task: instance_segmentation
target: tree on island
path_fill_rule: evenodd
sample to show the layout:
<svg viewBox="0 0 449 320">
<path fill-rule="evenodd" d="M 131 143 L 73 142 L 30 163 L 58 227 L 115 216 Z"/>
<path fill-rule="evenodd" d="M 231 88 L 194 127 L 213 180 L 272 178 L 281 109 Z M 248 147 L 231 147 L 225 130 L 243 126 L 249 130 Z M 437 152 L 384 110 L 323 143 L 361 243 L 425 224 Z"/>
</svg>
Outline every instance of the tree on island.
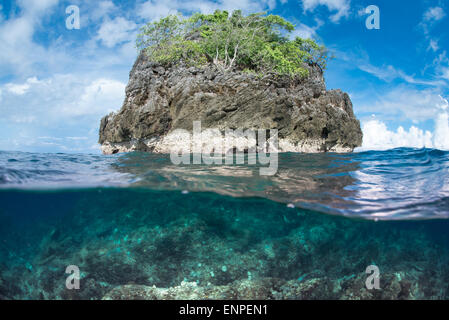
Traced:
<svg viewBox="0 0 449 320">
<path fill-rule="evenodd" d="M 192 66 L 199 66 L 212 63 L 220 70 L 224 72 L 237 68 L 243 70 L 260 74 L 271 73 L 304 77 L 309 74 L 305 64 L 317 65 L 324 71 L 328 58 L 328 50 L 311 39 L 304 39 L 297 37 L 291 41 L 289 37 L 290 33 L 295 29 L 294 25 L 277 15 L 268 15 L 264 13 L 257 13 L 244 16 L 241 11 L 237 10 L 230 14 L 226 11 L 217 10 L 212 14 L 203 14 L 197 13 L 188 18 L 175 15 L 170 15 L 155 22 L 149 23 L 142 28 L 136 42 L 137 47 L 151 57 L 153 61 L 166 65 L 182 63 Z"/>
</svg>

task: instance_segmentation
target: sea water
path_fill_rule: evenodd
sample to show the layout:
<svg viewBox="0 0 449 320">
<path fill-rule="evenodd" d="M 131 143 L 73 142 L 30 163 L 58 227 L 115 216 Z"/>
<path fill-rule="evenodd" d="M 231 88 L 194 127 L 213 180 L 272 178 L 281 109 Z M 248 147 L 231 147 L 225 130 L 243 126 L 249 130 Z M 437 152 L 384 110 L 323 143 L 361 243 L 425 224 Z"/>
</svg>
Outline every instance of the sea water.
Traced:
<svg viewBox="0 0 449 320">
<path fill-rule="evenodd" d="M 172 288 L 176 298 L 190 298 L 191 291 L 215 293 L 210 298 L 315 299 L 449 299 L 449 152 L 429 149 L 403 149 L 345 154 L 280 154 L 278 172 L 273 176 L 260 176 L 259 165 L 174 165 L 167 155 L 134 152 L 109 156 L 78 154 L 40 154 L 0 151 L 0 299 L 99 299 L 106 297 L 132 298 L 129 288 Z M 67 266 L 75 266 L 79 271 L 79 289 L 67 288 Z M 372 267 L 378 270 L 378 289 L 369 285 Z"/>
</svg>

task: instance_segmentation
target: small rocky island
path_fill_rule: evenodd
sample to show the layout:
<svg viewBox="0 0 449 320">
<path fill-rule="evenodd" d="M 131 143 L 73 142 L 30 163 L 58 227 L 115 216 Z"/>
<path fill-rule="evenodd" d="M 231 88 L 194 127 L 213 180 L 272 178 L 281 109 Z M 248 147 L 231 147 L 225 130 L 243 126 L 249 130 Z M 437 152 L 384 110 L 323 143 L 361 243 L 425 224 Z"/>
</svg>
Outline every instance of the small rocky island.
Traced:
<svg viewBox="0 0 449 320">
<path fill-rule="evenodd" d="M 124 103 L 120 111 L 106 116 L 101 120 L 99 141 L 105 154 L 134 151 L 144 151 L 160 153 L 168 153 L 186 142 L 176 136 L 177 129 L 192 131 L 193 121 L 201 121 L 202 129 L 212 128 L 223 131 L 227 129 L 278 130 L 279 152 L 351 152 L 362 143 L 362 133 L 359 122 L 354 115 L 351 101 L 348 95 L 340 90 L 327 91 L 323 74 L 324 64 L 323 49 L 310 40 L 297 38 L 293 41 L 277 40 L 275 48 L 271 39 L 281 36 L 274 31 L 282 27 L 290 32 L 294 27 L 280 17 L 256 14 L 245 17 L 239 12 L 234 12 L 231 17 L 225 12 L 216 11 L 213 15 L 195 15 L 187 21 L 171 16 L 149 25 L 143 31 L 140 41 L 141 52 L 131 70 Z M 177 30 L 178 26 L 184 26 L 183 35 L 168 33 L 167 38 L 155 40 L 151 37 L 157 29 L 168 25 Z M 245 30 L 249 18 L 253 26 L 260 22 L 269 26 L 269 31 Z M 258 37 L 270 45 L 259 49 L 253 43 L 245 44 L 246 39 Z M 231 28 L 223 28 L 223 23 L 230 23 Z M 281 60 L 273 48 L 282 53 Z M 229 33 L 233 27 L 239 32 Z M 246 31 L 252 37 L 243 37 Z"/>
</svg>

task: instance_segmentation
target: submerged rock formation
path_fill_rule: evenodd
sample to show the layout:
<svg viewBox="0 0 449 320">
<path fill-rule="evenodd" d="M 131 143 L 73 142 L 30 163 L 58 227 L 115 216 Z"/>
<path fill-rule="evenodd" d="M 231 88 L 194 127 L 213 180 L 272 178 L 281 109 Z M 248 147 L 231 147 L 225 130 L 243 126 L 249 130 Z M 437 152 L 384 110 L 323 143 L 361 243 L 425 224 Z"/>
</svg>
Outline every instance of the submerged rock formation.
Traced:
<svg viewBox="0 0 449 320">
<path fill-rule="evenodd" d="M 180 286 L 165 288 L 159 288 L 155 286 L 127 285 L 116 287 L 104 296 L 102 300 L 339 300 L 411 300 L 421 298 L 417 284 L 403 278 L 407 276 L 403 272 L 383 275 L 385 286 L 382 290 L 370 290 L 365 287 L 366 274 L 354 275 L 335 280 L 324 278 L 315 278 L 303 281 L 294 280 L 286 281 L 282 279 L 268 278 L 253 280 L 239 280 L 227 285 L 219 286 L 210 285 L 204 287 L 198 286 L 196 282 L 182 282 Z"/>
<path fill-rule="evenodd" d="M 218 72 L 212 64 L 201 68 L 177 66 L 166 68 L 150 61 L 146 55 L 140 54 L 132 69 L 123 106 L 119 112 L 109 114 L 101 120 L 99 141 L 102 146 L 103 152 L 107 154 L 132 151 L 143 151 L 167 153 L 180 146 L 190 145 L 190 141 L 179 135 L 177 129 L 182 129 L 192 132 L 193 121 L 201 121 L 202 129 L 213 128 L 223 132 L 227 129 L 266 129 L 278 129 L 279 152 L 350 152 L 362 143 L 362 134 L 359 121 L 355 118 L 349 96 L 340 90 L 326 91 L 322 70 L 317 66 L 308 66 L 309 76 L 303 80 L 269 74 L 262 77 L 252 73 L 236 70 L 225 73 Z"/>
</svg>

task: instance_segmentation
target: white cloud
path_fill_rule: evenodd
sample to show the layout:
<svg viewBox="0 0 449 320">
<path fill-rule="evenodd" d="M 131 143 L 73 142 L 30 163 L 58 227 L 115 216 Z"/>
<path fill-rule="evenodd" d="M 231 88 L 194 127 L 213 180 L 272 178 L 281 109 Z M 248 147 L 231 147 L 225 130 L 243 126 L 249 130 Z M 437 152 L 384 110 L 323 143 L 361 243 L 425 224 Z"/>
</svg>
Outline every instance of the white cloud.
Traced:
<svg viewBox="0 0 449 320">
<path fill-rule="evenodd" d="M 446 14 L 445 14 L 444 10 L 440 7 L 432 7 L 428 9 L 424 14 L 423 20 L 426 21 L 439 21 L 444 18 Z"/>
<path fill-rule="evenodd" d="M 405 130 L 402 126 L 398 127 L 396 131 L 388 130 L 386 124 L 382 121 L 375 119 L 368 120 L 362 122 L 363 140 L 363 144 L 361 150 L 384 150 L 401 147 L 428 148 L 435 148 L 443 150 L 449 150 L 449 129 L 448 102 L 440 96 L 438 96 L 439 100 L 435 102 L 434 108 L 437 112 L 434 118 L 435 128 L 434 132 L 425 131 L 415 126 L 411 126 L 409 130 Z"/>
<path fill-rule="evenodd" d="M 57 74 L 45 79 L 33 79 L 25 81 L 27 88 L 20 96 L 8 90 L 10 83 L 0 87 L 2 93 L 2 102 L 0 106 L 0 112 L 2 116 L 0 120 L 0 149 L 7 150 L 47 151 L 58 152 L 78 151 L 92 152 L 91 146 L 98 140 L 98 129 L 101 117 L 120 108 L 125 96 L 125 83 L 109 78 L 99 77 L 94 73 L 89 74 Z M 56 140 L 62 137 L 64 140 Z"/>
<path fill-rule="evenodd" d="M 352 65 L 356 65 L 359 69 L 376 77 L 381 80 L 386 82 L 390 82 L 396 79 L 402 80 L 410 84 L 431 86 L 438 87 L 444 86 L 446 83 L 435 74 L 435 79 L 422 79 L 418 78 L 414 75 L 410 75 L 399 69 L 391 65 L 376 66 L 370 63 L 370 59 L 366 53 L 362 53 L 358 55 L 353 54 L 349 54 L 345 52 L 340 51 L 336 53 L 339 58 L 351 64 Z"/>
<path fill-rule="evenodd" d="M 23 95 L 29 89 L 29 85 L 25 83 L 25 84 L 18 85 L 16 84 L 8 84 L 6 87 L 7 90 L 12 93 L 18 95 Z"/>
<path fill-rule="evenodd" d="M 0 41 L 1 45 L 0 54 L 0 74 L 16 77 L 22 79 L 31 75 L 37 74 L 37 70 L 48 70 L 54 66 L 64 66 L 68 59 L 70 52 L 62 41 L 42 45 L 35 37 L 37 31 L 50 33 L 55 32 L 55 26 L 50 26 L 45 30 L 49 19 L 56 11 L 58 0 L 23 0 L 17 2 L 7 19 L 0 24 Z M 60 15 L 63 22 L 64 17 L 64 10 Z M 65 24 L 61 23 L 65 27 Z"/>
<path fill-rule="evenodd" d="M 94 80 L 86 80 L 91 77 L 84 75 L 79 75 L 67 74 L 65 75 L 55 75 L 50 78 L 43 80 L 39 80 L 36 78 L 31 78 L 22 84 L 7 84 L 2 88 L 4 92 L 2 105 L 0 105 L 0 112 L 4 115 L 2 119 L 9 119 L 14 122 L 31 122 L 30 119 L 37 120 L 47 124 L 69 120 L 74 120 L 74 117 L 94 115 L 92 118 L 95 122 L 99 122 L 99 117 L 119 108 L 124 99 L 126 84 L 116 80 L 104 78 L 98 78 Z"/>
<path fill-rule="evenodd" d="M 18 68 L 22 69 L 28 67 L 35 59 L 32 54 L 39 54 L 43 49 L 37 45 L 33 44 L 32 37 L 34 33 L 34 27 L 32 22 L 27 16 L 14 19 L 8 20 L 0 25 L 0 42 L 2 45 L 0 52 L 0 57 L 1 65 L 7 65 L 13 68 Z"/>
<path fill-rule="evenodd" d="M 422 20 L 419 25 L 419 27 L 423 30 L 424 34 L 428 37 L 430 31 L 432 26 L 443 19 L 446 15 L 444 11 L 441 7 L 430 7 L 424 14 Z"/>
<path fill-rule="evenodd" d="M 437 108 L 438 108 L 444 111 L 448 109 L 449 105 L 449 104 L 448 100 L 444 98 L 440 95 L 439 96 L 440 100 L 441 98 L 441 103 L 439 104 L 437 104 Z"/>
<path fill-rule="evenodd" d="M 120 43 L 127 42 L 134 40 L 136 35 L 137 24 L 122 17 L 117 17 L 112 20 L 106 19 L 105 20 L 98 31 L 97 40 L 100 40 L 106 47 L 111 48 Z"/>
<path fill-rule="evenodd" d="M 296 36 L 306 39 L 310 39 L 315 37 L 316 35 L 316 30 L 302 23 L 300 23 L 300 24 L 296 26 L 295 30 L 292 34 L 293 37 L 297 37 Z"/>
<path fill-rule="evenodd" d="M 387 129 L 387 127 L 384 122 L 377 120 L 371 120 L 366 122 L 362 123 L 363 141 L 362 149 L 367 150 L 386 150 L 401 147 L 414 147 L 418 148 L 427 147 L 432 147 L 432 133 L 428 131 L 424 131 L 414 126 L 412 126 L 407 132 L 401 125 L 395 132 Z"/>
<path fill-rule="evenodd" d="M 323 21 L 319 20 L 320 19 L 315 19 L 316 25 L 314 26 L 308 26 L 302 23 L 297 24 L 294 31 L 291 33 L 291 37 L 294 38 L 297 36 L 306 39 L 311 39 L 316 37 L 317 36 L 316 31 L 324 24 Z"/>
<path fill-rule="evenodd" d="M 13 122 L 13 123 L 22 124 L 30 124 L 36 121 L 36 117 L 34 116 L 21 115 L 23 116 L 12 115 L 9 120 Z"/>
<path fill-rule="evenodd" d="M 86 137 L 66 137 L 66 139 L 71 140 L 76 140 L 74 141 L 79 140 L 88 140 L 88 138 Z"/>
<path fill-rule="evenodd" d="M 17 84 L 9 83 L 5 85 L 5 89 L 12 93 L 16 95 L 22 95 L 26 93 L 29 89 L 31 85 L 40 83 L 40 81 L 35 77 L 31 77 L 33 78 L 28 78 L 25 83 L 19 84 Z"/>
<path fill-rule="evenodd" d="M 374 103 L 362 103 L 357 106 L 358 112 L 372 113 L 374 112 L 385 120 L 394 120 L 409 119 L 416 123 L 435 119 L 441 110 L 442 100 L 437 89 L 418 90 L 416 89 L 404 86 L 399 86 L 387 92 L 383 92 Z"/>
<path fill-rule="evenodd" d="M 90 18 L 95 21 L 103 18 L 110 14 L 118 9 L 112 1 L 108 0 L 106 1 L 100 1 L 96 7 L 92 10 L 90 14 Z"/>
<path fill-rule="evenodd" d="M 137 11 L 139 16 L 150 21 L 155 20 L 170 14 L 177 14 L 181 12 L 187 14 L 195 12 L 208 13 L 213 13 L 216 9 L 231 11 L 240 9 L 245 12 L 259 12 L 267 10 L 271 10 L 275 8 L 276 4 L 276 0 L 220 0 L 216 1 L 208 0 L 163 0 L 165 1 L 157 0 L 149 0 L 139 5 Z"/>
<path fill-rule="evenodd" d="M 438 42 L 437 40 L 431 39 L 429 44 L 429 48 L 427 49 L 430 49 L 434 51 L 434 52 L 438 51 L 439 47 Z"/>
<path fill-rule="evenodd" d="M 363 144 L 361 150 L 386 150 L 401 147 L 424 148 L 434 148 L 442 150 L 449 150 L 449 117 L 447 112 L 441 112 L 435 120 L 435 129 L 434 133 L 420 129 L 414 125 L 407 131 L 401 126 L 395 131 L 388 130 L 384 122 L 377 120 L 372 120 L 362 123 L 363 139 Z"/>
<path fill-rule="evenodd" d="M 65 151 L 73 147 L 86 151 L 97 141 L 100 118 L 111 111 L 119 109 L 124 99 L 126 79 L 137 54 L 132 42 L 137 25 L 125 19 L 114 17 L 119 11 L 112 1 L 90 2 L 86 0 L 77 0 L 73 3 L 80 6 L 82 19 L 86 19 L 80 31 L 66 31 L 64 21 L 65 17 L 63 7 L 57 5 L 58 0 L 19 0 L 7 20 L 0 23 L 0 72 L 4 79 L 12 79 L 7 83 L 0 83 L 0 114 L 0 149 L 10 150 L 47 151 Z M 44 141 L 36 139 L 37 136 L 67 136 L 72 137 L 88 137 L 88 139 L 65 139 L 57 149 L 44 147 L 56 142 L 52 140 Z M 49 41 L 42 45 L 39 34 L 48 31 Z M 61 19 L 61 23 L 49 25 L 50 19 Z M 129 10 L 119 14 L 128 14 Z M 114 50 L 107 49 L 114 46 Z M 58 14 L 57 8 L 61 9 Z"/>
<path fill-rule="evenodd" d="M 350 0 L 302 0 L 304 11 L 313 11 L 319 6 L 326 6 L 330 12 L 338 11 L 330 17 L 333 22 L 338 22 L 341 18 L 349 16 L 350 6 Z"/>
<path fill-rule="evenodd" d="M 433 62 L 433 66 L 435 67 L 436 72 L 439 77 L 447 81 L 449 81 L 449 58 L 447 57 L 447 53 L 448 52 L 444 51 L 438 55 L 434 60 Z"/>
<path fill-rule="evenodd" d="M 427 80 L 415 78 L 415 76 L 411 76 L 407 74 L 401 70 L 399 70 L 394 67 L 390 65 L 380 67 L 374 66 L 366 62 L 361 62 L 363 63 L 358 64 L 358 68 L 363 71 L 368 73 L 378 78 L 383 81 L 390 82 L 396 79 L 400 79 L 410 84 L 426 85 L 431 86 L 439 86 L 444 85 L 444 82 L 439 80 Z"/>
<path fill-rule="evenodd" d="M 178 12 L 176 5 L 176 1 L 169 0 L 165 2 L 157 1 L 147 1 L 140 5 L 138 11 L 139 16 L 148 20 L 151 21 L 161 18 L 170 14 L 177 14 Z"/>
<path fill-rule="evenodd" d="M 447 150 L 449 150 L 449 117 L 447 112 L 442 112 L 438 117 L 436 120 L 436 125 L 434 141 L 434 147 L 438 149 Z"/>
<path fill-rule="evenodd" d="M 60 110 L 67 116 L 71 116 L 90 115 L 90 114 L 97 115 L 99 114 L 104 115 L 118 109 L 118 103 L 122 102 L 124 98 L 126 84 L 115 80 L 100 78 L 92 82 L 87 86 L 83 88 L 83 92 L 79 99 L 68 104 Z"/>
<path fill-rule="evenodd" d="M 372 75 L 382 80 L 389 82 L 397 78 L 397 73 L 396 69 L 392 66 L 391 65 L 380 67 L 374 66 L 368 63 L 363 63 L 358 65 L 359 69 Z"/>
<path fill-rule="evenodd" d="M 347 65 L 347 67 L 352 69 L 355 65 L 359 69 L 376 77 L 388 83 L 398 79 L 403 81 L 409 84 L 430 86 L 435 87 L 441 87 L 446 85 L 446 82 L 442 78 L 438 69 L 442 70 L 442 66 L 449 63 L 449 58 L 448 60 L 444 51 L 439 57 L 432 62 L 436 66 L 436 70 L 434 70 L 434 75 L 429 75 L 424 79 L 416 77 L 416 74 L 411 75 L 406 73 L 402 70 L 397 68 L 392 65 L 385 64 L 381 66 L 372 65 L 368 53 L 363 50 L 352 51 L 348 50 L 342 51 L 344 50 L 338 50 L 333 50 L 338 59 L 344 61 Z"/>
<path fill-rule="evenodd" d="M 444 67 L 446 68 L 442 68 L 441 71 L 441 77 L 449 81 L 449 67 Z"/>
</svg>

